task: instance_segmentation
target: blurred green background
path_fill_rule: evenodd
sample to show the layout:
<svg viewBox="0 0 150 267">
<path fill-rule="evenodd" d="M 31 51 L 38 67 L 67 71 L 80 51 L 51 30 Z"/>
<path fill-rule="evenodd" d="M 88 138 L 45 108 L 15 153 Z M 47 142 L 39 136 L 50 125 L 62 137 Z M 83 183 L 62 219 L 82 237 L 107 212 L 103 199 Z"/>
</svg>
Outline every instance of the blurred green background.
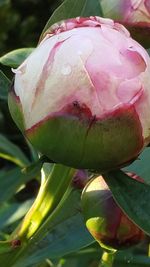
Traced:
<svg viewBox="0 0 150 267">
<path fill-rule="evenodd" d="M 15 125 L 11 118 L 7 104 L 7 99 L 0 98 L 0 132 L 3 136 L 0 135 L 0 150 L 1 154 L 0 161 L 0 232 L 1 240 L 8 237 L 4 235 L 11 233 L 18 223 L 26 213 L 31 205 L 38 191 L 40 183 L 40 173 L 28 174 L 23 174 L 20 171 L 20 166 L 14 164 L 15 160 L 22 157 L 25 166 L 35 162 L 37 159 L 36 151 L 26 143 L 24 138 Z M 64 1 L 62 0 L 0 0 L 0 57 L 8 52 L 18 48 L 27 47 L 35 47 L 39 39 L 41 33 L 46 23 L 55 9 Z M 59 256 L 64 253 L 63 249 L 69 251 L 71 244 L 74 242 L 78 243 L 79 235 L 82 242 L 83 231 L 77 216 L 77 222 L 74 223 L 76 240 L 74 240 L 74 236 L 70 234 L 70 243 L 66 244 L 68 236 L 65 227 L 69 228 L 67 223 L 60 227 L 61 231 L 56 236 L 57 230 L 55 230 L 47 236 L 48 243 L 44 243 L 43 248 L 39 247 L 35 247 L 36 255 L 32 257 L 35 259 L 41 257 L 42 265 L 31 265 L 35 267 L 46 267 L 50 266 L 57 267 L 97 267 L 101 255 L 101 251 L 97 244 L 92 244 L 87 248 L 69 255 L 63 260 L 53 259 L 52 254 Z M 130 250 L 123 251 L 119 252 L 114 267 L 139 267 L 150 266 L 150 260 L 147 256 L 148 245 L 149 241 L 147 237 L 144 243 Z M 136 171 L 149 182 L 149 160 L 150 150 L 149 148 L 141 158 L 140 164 L 136 162 L 127 171 Z M 7 76 L 11 79 L 13 75 L 9 67 L 1 65 L 1 68 Z M 9 161 L 4 158 L 5 154 L 11 156 Z M 48 257 L 52 258 L 53 263 L 46 259 Z M 18 151 L 19 147 L 24 154 L 24 156 Z M 8 139 L 4 140 L 4 135 Z M 27 156 L 27 161 L 23 158 Z M 90 9 L 91 13 L 91 6 L 89 3 Z M 12 146 L 17 144 L 17 147 Z M 9 141 L 13 142 L 11 145 Z M 91 0 L 91 4 L 94 2 Z"/>
<path fill-rule="evenodd" d="M 0 0 L 0 56 L 14 49 L 22 47 L 34 47 L 38 43 L 39 35 L 44 27 L 51 14 L 62 1 L 63 0 Z"/>
</svg>

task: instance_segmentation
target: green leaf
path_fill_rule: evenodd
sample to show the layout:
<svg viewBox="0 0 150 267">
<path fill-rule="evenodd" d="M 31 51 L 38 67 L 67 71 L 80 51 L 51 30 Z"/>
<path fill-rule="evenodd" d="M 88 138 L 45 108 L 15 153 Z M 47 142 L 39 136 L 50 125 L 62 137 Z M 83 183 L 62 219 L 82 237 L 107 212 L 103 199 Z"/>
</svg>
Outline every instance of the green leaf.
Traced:
<svg viewBox="0 0 150 267">
<path fill-rule="evenodd" d="M 119 21 L 119 18 L 121 22 L 122 18 L 122 12 L 120 12 L 121 8 L 120 5 L 121 1 L 111 0 L 108 1 L 104 0 L 99 0 L 101 4 L 101 7 L 103 11 L 103 16 L 107 18 L 110 18 L 115 20 L 115 19 Z"/>
<path fill-rule="evenodd" d="M 21 175 L 20 168 L 14 168 L 14 169 L 7 171 L 6 171 L 1 174 L 0 172 L 0 204 L 1 204 L 5 201 L 9 200 L 14 194 L 21 184 L 25 183 L 24 182 L 21 178 Z"/>
<path fill-rule="evenodd" d="M 99 0 L 95 0 L 91 1 L 92 0 L 89 0 L 85 1 L 85 4 L 83 10 L 81 11 L 80 16 L 86 17 L 91 16 L 103 16 L 103 13 L 101 7 L 100 2 Z"/>
<path fill-rule="evenodd" d="M 85 227 L 81 218 L 78 213 L 78 215 L 72 216 L 72 218 L 69 218 L 58 226 L 49 234 L 48 234 L 46 238 L 34 247 L 35 251 L 28 251 L 28 259 L 27 256 L 24 260 L 25 266 L 30 266 L 31 262 L 33 264 L 40 262 L 41 262 L 46 258 L 48 257 L 52 259 L 57 258 L 59 258 L 65 255 L 73 252 L 80 249 L 81 248 L 88 245 L 94 241 L 85 228 Z M 19 265 L 15 265 L 15 267 L 19 267 Z"/>
<path fill-rule="evenodd" d="M 76 251 L 83 247 L 87 246 L 92 243 L 95 242 L 91 236 L 88 232 L 84 224 L 82 216 L 80 210 L 80 193 L 77 191 L 73 191 L 69 196 L 55 219 L 44 225 L 46 231 L 46 235 L 40 240 L 33 238 L 29 242 L 23 257 L 18 258 L 12 267 L 25 267 L 34 266 L 39 263 L 41 263 L 47 258 L 53 259 L 55 258 L 59 258 L 65 255 Z M 9 258 L 11 261 L 12 253 L 8 253 L 7 256 L 7 262 L 9 262 Z M 6 259 L 0 257 L 0 262 L 2 262 Z"/>
<path fill-rule="evenodd" d="M 42 32 L 41 37 L 47 29 L 53 24 L 59 21 L 80 16 L 85 16 L 83 17 L 90 16 L 94 16 L 99 15 L 97 16 L 102 16 L 102 13 L 100 4 L 99 0 L 76 0 L 65 0 L 54 12 L 48 21 Z"/>
<path fill-rule="evenodd" d="M 19 147 L 6 138 L 4 135 L 0 134 L 0 157 L 8 160 L 11 161 L 17 165 L 21 167 L 23 167 L 30 163 L 29 162 L 27 158 L 24 153 L 23 153 Z"/>
<path fill-rule="evenodd" d="M 132 172 L 138 175 L 143 179 L 144 179 L 146 183 L 150 184 L 150 163 L 149 165 L 150 159 L 150 147 L 146 147 L 143 152 L 139 155 L 138 159 L 136 160 L 130 165 L 125 168 L 124 167 L 124 171 L 128 172 Z"/>
<path fill-rule="evenodd" d="M 145 184 L 137 181 L 138 180 L 132 179 L 123 172 L 118 170 L 119 171 L 114 171 L 107 173 L 106 172 L 103 176 L 110 189 L 111 190 L 115 200 L 122 209 L 129 217 L 132 221 L 140 227 L 143 231 L 149 235 L 150 235 L 150 211 L 149 207 L 150 199 L 150 185 Z"/>
<path fill-rule="evenodd" d="M 0 69 L 0 99 L 5 100 L 7 100 L 8 95 L 8 91 L 10 87 L 11 83 L 10 81 Z"/>
<path fill-rule="evenodd" d="M 126 266 L 133 267 L 149 267 L 150 265 L 150 258 L 145 256 L 133 255 L 135 256 L 131 255 L 133 256 L 129 256 L 131 257 L 125 260 L 121 259 L 120 260 L 116 260 L 115 263 L 116 265 L 114 266 L 128 267 Z"/>
<path fill-rule="evenodd" d="M 0 205 L 0 230 L 1 230 L 5 227 L 10 225 L 22 218 L 27 212 L 31 206 L 33 202 L 33 200 L 28 200 L 22 203 L 21 204 L 16 202 L 14 203 L 6 203 L 6 202 Z"/>
<path fill-rule="evenodd" d="M 65 257 L 64 261 L 66 261 L 61 265 L 60 263 L 60 267 L 87 267 L 97 266 L 101 257 L 102 251 L 99 246 L 98 243 L 94 243 L 88 247 L 69 255 Z M 139 246 L 135 246 L 130 249 L 126 250 L 121 250 L 116 253 L 115 260 L 113 267 L 141 267 L 150 266 L 150 259 L 149 257 L 144 255 Z M 59 264 L 55 266 L 55 267 L 59 267 Z M 143 244 L 141 246 L 143 249 Z"/>
<path fill-rule="evenodd" d="M 0 173 L 0 203 L 1 203 L 8 200 L 12 198 L 12 197 L 19 187 L 27 182 L 32 179 L 35 178 L 40 175 L 41 168 L 43 163 L 42 162 L 41 160 L 38 161 L 32 164 L 28 167 L 23 169 L 17 168 L 12 169 L 12 170 Z"/>
<path fill-rule="evenodd" d="M 34 49 L 35 48 L 20 48 L 22 49 L 17 49 L 10 52 L 1 57 L 0 58 L 0 63 L 6 66 L 12 67 L 13 68 L 17 68 L 31 53 Z"/>
</svg>

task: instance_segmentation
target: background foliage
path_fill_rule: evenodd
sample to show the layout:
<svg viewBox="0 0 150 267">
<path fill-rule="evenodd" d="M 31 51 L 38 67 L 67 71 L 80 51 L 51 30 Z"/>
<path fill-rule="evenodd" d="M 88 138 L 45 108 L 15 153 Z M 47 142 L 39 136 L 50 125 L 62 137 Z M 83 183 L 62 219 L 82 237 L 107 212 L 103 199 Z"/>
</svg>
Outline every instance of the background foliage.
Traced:
<svg viewBox="0 0 150 267">
<path fill-rule="evenodd" d="M 0 0 L 0 52 L 1 56 L 0 61 L 1 65 L 0 80 L 0 239 L 4 241 L 7 237 L 15 228 L 30 208 L 37 194 L 40 184 L 40 171 L 41 167 L 37 153 L 27 142 L 17 129 L 10 116 L 7 104 L 7 93 L 11 84 L 12 74 L 9 67 L 17 67 L 37 44 L 41 32 L 46 30 L 49 26 L 60 19 L 77 16 L 102 15 L 100 1 L 96 0 L 66 0 L 65 2 L 53 0 Z M 26 252 L 23 258 L 13 265 L 15 267 L 44 267 L 48 266 L 59 267 L 82 267 L 97 267 L 102 252 L 99 247 L 94 241 L 85 228 L 80 208 L 80 199 L 81 191 L 73 190 L 73 192 L 64 206 L 59 218 L 53 221 L 54 229 L 51 225 L 47 229 L 47 235 L 38 244 L 35 240 Z M 119 252 L 115 261 L 114 266 L 121 267 L 127 266 L 136 267 L 150 266 L 150 260 L 147 256 L 149 241 L 149 236 L 144 243 L 132 249 Z M 148 190 L 147 197 L 150 189 L 145 187 L 141 193 L 138 183 L 134 190 L 137 194 L 130 205 L 126 207 L 127 200 L 123 198 L 123 204 L 127 210 L 131 207 L 135 206 L 135 213 L 139 213 L 145 222 L 144 228 L 149 231 L 149 211 L 145 218 L 144 211 L 149 203 L 149 197 L 144 202 L 146 190 Z M 150 154 L 150 148 L 146 148 L 138 160 L 125 170 L 134 172 L 142 176 L 146 183 L 150 185 L 150 166 L 149 162 Z M 115 194 L 118 201 L 120 201 L 120 194 L 124 195 L 121 185 L 116 178 Z M 12 255 L 8 253 L 3 262 L 0 254 L 0 263 L 7 267 L 7 260 Z M 17 50 L 13 53 L 5 54 L 17 48 L 26 48 L 23 50 Z M 138 208 L 138 202 L 143 201 L 143 209 Z M 114 192 L 114 184 L 110 183 L 110 186 Z M 52 13 L 61 3 L 62 5 L 51 15 Z M 130 195 L 134 192 L 130 190 Z"/>
</svg>

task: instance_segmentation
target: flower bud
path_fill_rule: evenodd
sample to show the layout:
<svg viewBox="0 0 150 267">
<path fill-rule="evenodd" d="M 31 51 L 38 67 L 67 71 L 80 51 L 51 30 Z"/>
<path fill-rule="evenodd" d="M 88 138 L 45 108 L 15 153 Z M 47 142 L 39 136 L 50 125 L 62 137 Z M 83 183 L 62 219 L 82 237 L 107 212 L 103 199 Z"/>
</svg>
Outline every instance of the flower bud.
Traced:
<svg viewBox="0 0 150 267">
<path fill-rule="evenodd" d="M 53 25 L 45 35 L 45 37 L 33 52 L 18 69 L 14 70 L 15 74 L 13 89 L 9 95 L 9 107 L 13 118 L 18 126 L 24 134 L 38 150 L 56 162 L 79 169 L 93 169 L 103 171 L 118 168 L 127 164 L 138 156 L 141 151 L 150 142 L 150 60 L 148 55 L 144 49 L 135 41 L 130 36 L 129 32 L 121 25 L 111 20 L 98 17 L 92 17 L 88 18 L 82 18 L 70 19 L 60 23 Z"/>
<path fill-rule="evenodd" d="M 150 0 L 101 0 L 101 5 L 103 13 L 105 17 L 109 17 L 121 23 L 128 28 L 131 33 L 132 37 L 134 38 L 146 47 L 150 47 Z"/>
<path fill-rule="evenodd" d="M 82 194 L 82 204 L 83 214 L 85 218 L 87 228 L 94 238 L 99 242 L 101 246 L 110 249 L 123 249 L 137 244 L 144 240 L 145 236 L 142 230 L 137 227 L 127 216 L 116 203 L 113 198 L 112 194 L 104 180 L 102 176 L 98 176 L 100 177 L 95 178 L 88 183 L 84 190 Z M 138 179 L 140 178 L 135 176 L 135 174 L 133 179 Z"/>
<path fill-rule="evenodd" d="M 72 182 L 72 186 L 76 189 L 83 189 L 85 186 L 88 180 L 88 172 L 85 170 L 77 170 L 77 171 L 74 176 Z"/>
</svg>

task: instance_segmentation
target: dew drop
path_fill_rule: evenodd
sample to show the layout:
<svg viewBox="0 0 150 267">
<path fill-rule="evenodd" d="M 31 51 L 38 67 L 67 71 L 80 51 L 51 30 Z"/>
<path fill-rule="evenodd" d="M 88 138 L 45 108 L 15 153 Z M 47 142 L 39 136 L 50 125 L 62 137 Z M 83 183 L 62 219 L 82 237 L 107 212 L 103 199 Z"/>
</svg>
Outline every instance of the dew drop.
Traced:
<svg viewBox="0 0 150 267">
<path fill-rule="evenodd" d="M 76 17 L 76 20 L 79 24 L 80 20 L 80 16 L 78 17 Z"/>
<path fill-rule="evenodd" d="M 71 66 L 70 65 L 67 65 L 63 66 L 63 67 L 61 71 L 62 74 L 65 75 L 69 75 L 71 72 Z"/>
</svg>

